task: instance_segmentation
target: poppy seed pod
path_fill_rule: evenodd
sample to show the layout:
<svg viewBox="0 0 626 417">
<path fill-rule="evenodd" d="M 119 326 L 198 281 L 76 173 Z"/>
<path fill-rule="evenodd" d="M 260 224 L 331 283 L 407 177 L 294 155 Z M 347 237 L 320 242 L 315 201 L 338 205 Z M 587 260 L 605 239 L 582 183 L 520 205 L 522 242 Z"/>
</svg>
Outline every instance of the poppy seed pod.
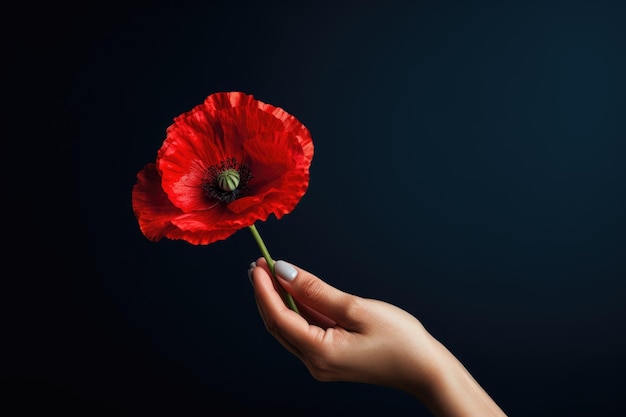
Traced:
<svg viewBox="0 0 626 417">
<path fill-rule="evenodd" d="M 231 192 L 237 189 L 240 183 L 240 176 L 238 171 L 234 169 L 227 169 L 219 174 L 217 179 L 218 185 L 223 191 Z"/>
</svg>

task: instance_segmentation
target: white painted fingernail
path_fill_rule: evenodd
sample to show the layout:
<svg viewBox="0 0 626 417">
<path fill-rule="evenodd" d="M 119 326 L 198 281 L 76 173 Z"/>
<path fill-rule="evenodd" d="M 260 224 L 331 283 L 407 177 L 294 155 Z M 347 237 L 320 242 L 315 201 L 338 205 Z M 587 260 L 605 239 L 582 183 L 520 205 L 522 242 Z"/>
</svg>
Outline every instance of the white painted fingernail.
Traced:
<svg viewBox="0 0 626 417">
<path fill-rule="evenodd" d="M 294 280 L 297 276 L 297 272 L 296 268 L 292 265 L 284 261 L 280 260 L 275 263 L 274 269 L 278 277 L 279 277 L 286 281 L 290 282 Z"/>
<path fill-rule="evenodd" d="M 247 274 L 251 284 L 252 282 L 253 284 L 252 276 L 252 272 L 255 267 L 256 267 L 256 262 L 251 262 L 248 269 L 247 270 Z"/>
</svg>

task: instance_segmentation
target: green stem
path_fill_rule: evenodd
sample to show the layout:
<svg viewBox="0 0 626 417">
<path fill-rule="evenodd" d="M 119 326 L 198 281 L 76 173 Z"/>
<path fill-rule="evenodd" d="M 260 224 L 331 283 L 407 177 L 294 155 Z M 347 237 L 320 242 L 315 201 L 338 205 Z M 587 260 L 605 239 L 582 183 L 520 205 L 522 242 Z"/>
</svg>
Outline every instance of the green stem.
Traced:
<svg viewBox="0 0 626 417">
<path fill-rule="evenodd" d="M 283 299 L 286 305 L 291 309 L 297 313 L 299 312 L 297 307 L 292 297 L 282 286 L 278 280 L 275 273 L 275 261 L 271 257 L 268 250 L 261 237 L 255 225 L 253 223 L 249 228 L 258 246 L 270 269 L 272 276 L 275 281 Z"/>
</svg>

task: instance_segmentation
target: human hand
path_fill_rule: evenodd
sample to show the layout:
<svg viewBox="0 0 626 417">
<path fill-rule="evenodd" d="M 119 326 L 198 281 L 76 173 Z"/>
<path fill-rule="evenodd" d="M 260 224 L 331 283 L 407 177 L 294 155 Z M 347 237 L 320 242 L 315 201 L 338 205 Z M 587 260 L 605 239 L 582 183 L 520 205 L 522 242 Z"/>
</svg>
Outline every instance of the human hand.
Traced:
<svg viewBox="0 0 626 417">
<path fill-rule="evenodd" d="M 267 329 L 283 346 L 302 361 L 314 378 L 323 381 L 350 381 L 392 386 L 403 389 L 407 388 L 402 384 L 415 384 L 415 373 L 427 375 L 430 362 L 427 358 L 433 353 L 432 339 L 417 319 L 406 312 L 390 304 L 349 294 L 334 288 L 308 272 L 282 261 L 276 263 L 275 270 L 283 286 L 296 301 L 300 314 L 291 311 L 284 303 L 276 289 L 266 262 L 261 257 L 252 271 L 252 276 L 258 308 Z M 402 376 L 407 370 L 407 362 L 412 362 L 411 375 Z"/>
<path fill-rule="evenodd" d="M 503 416 L 504 414 L 452 354 L 427 331 L 417 318 L 392 304 L 347 293 L 335 288 L 307 271 L 283 261 L 276 261 L 275 271 L 281 282 L 274 281 L 264 258 L 259 258 L 248 271 L 252 283 L 259 312 L 268 331 L 289 351 L 301 360 L 314 378 L 320 381 L 349 381 L 387 386 L 405 391 L 417 397 L 437 416 Z M 296 301 L 300 314 L 289 309 L 282 300 L 276 285 L 281 285 Z"/>
</svg>

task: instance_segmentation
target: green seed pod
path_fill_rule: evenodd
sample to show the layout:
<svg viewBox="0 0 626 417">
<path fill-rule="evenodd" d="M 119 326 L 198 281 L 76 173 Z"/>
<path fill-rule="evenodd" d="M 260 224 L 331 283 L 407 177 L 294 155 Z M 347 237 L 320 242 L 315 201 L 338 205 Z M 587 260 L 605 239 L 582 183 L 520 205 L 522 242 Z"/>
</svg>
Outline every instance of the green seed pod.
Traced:
<svg viewBox="0 0 626 417">
<path fill-rule="evenodd" d="M 217 178 L 217 183 L 220 189 L 229 192 L 236 190 L 240 183 L 240 176 L 238 171 L 234 169 L 227 169 L 219 174 Z"/>
</svg>

